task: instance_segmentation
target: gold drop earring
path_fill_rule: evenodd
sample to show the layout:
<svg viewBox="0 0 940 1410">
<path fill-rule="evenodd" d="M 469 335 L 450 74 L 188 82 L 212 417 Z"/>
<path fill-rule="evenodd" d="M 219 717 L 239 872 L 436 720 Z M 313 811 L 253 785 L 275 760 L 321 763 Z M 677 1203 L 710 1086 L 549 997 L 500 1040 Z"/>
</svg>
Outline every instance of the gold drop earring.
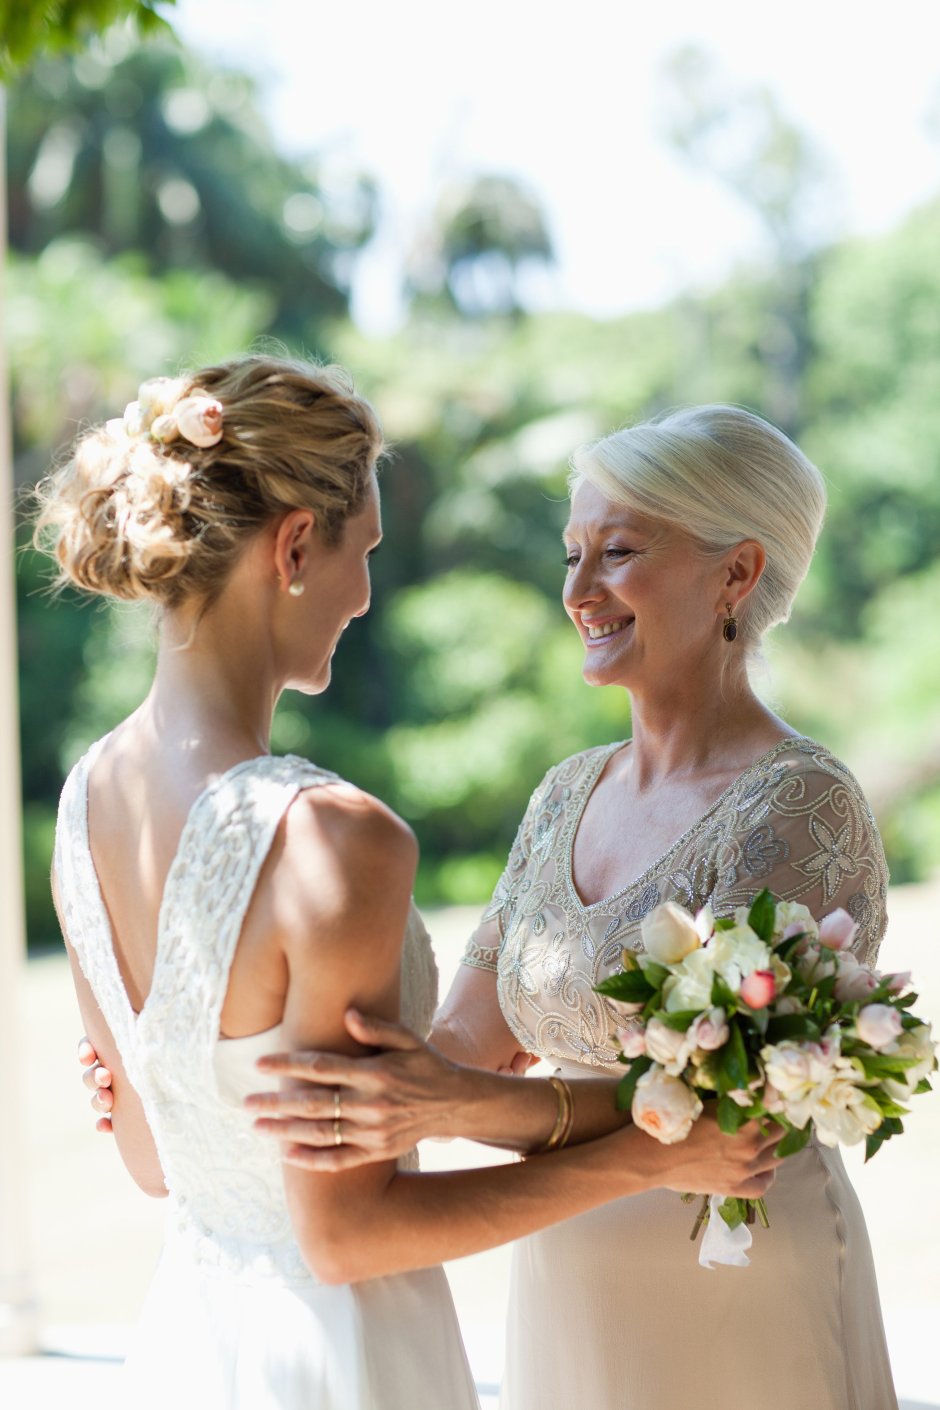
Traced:
<svg viewBox="0 0 940 1410">
<path fill-rule="evenodd" d="M 725 641 L 732 642 L 736 639 L 738 629 L 737 624 L 737 620 L 732 611 L 732 605 L 729 601 L 726 605 L 726 616 L 722 625 L 722 634 Z"/>
</svg>

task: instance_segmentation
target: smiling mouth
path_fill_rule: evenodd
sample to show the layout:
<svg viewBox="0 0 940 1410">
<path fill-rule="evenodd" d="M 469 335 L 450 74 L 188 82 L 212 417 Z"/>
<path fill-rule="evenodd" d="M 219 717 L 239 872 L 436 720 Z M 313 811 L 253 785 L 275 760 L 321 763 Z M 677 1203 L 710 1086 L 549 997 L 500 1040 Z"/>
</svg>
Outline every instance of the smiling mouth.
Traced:
<svg viewBox="0 0 940 1410">
<path fill-rule="evenodd" d="M 597 645 L 608 638 L 620 634 L 633 623 L 634 618 L 625 618 L 608 622 L 595 626 L 587 626 L 588 639 L 586 644 L 590 646 Z"/>
</svg>

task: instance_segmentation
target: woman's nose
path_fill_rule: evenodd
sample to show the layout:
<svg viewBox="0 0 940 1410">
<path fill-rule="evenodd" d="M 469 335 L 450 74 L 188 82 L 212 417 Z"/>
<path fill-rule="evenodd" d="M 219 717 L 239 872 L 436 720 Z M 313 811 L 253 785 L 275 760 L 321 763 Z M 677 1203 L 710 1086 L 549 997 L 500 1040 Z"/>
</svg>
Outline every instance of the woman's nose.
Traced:
<svg viewBox="0 0 940 1410">
<path fill-rule="evenodd" d="M 583 558 L 570 569 L 563 588 L 563 603 L 569 611 L 577 610 L 583 606 L 599 600 L 603 595 L 594 578 L 593 571 Z"/>
</svg>

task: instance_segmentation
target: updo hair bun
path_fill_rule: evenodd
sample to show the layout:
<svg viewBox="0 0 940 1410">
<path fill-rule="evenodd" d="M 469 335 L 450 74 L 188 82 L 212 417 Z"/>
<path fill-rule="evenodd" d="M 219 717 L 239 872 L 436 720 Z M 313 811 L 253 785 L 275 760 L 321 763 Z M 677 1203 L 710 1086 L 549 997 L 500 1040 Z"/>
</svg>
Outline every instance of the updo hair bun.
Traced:
<svg viewBox="0 0 940 1410">
<path fill-rule="evenodd" d="M 609 500 L 646 516 L 670 523 L 698 542 L 704 551 L 722 555 L 742 540 L 757 540 L 766 552 L 766 564 L 759 582 L 739 606 L 739 637 L 746 651 L 758 651 L 765 632 L 789 617 L 795 595 L 809 567 L 826 508 L 825 486 L 819 471 L 784 433 L 752 412 L 731 405 L 706 405 L 681 409 L 619 431 L 578 449 L 571 458 L 570 490 L 582 479 L 589 481 Z"/>
<path fill-rule="evenodd" d="M 341 537 L 345 520 L 361 508 L 384 441 L 372 406 L 354 392 L 350 378 L 341 368 L 252 354 L 179 378 L 146 381 L 123 416 L 81 435 L 67 461 L 38 485 L 37 543 L 56 558 L 60 581 L 87 592 L 127 600 L 149 600 L 172 610 L 193 597 L 207 605 L 219 594 L 243 544 L 279 515 L 299 507 L 312 509 L 323 541 L 332 546 Z"/>
</svg>

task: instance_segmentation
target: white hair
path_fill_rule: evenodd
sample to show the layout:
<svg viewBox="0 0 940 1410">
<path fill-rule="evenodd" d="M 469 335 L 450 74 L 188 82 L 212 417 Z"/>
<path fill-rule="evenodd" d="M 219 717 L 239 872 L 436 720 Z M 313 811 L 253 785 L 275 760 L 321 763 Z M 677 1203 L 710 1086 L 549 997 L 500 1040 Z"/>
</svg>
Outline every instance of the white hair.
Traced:
<svg viewBox="0 0 940 1410">
<path fill-rule="evenodd" d="M 780 430 L 751 412 L 729 405 L 707 405 L 676 410 L 650 421 L 627 427 L 577 449 L 571 459 L 570 492 L 585 479 L 611 502 L 675 526 L 699 542 L 705 552 L 723 554 L 743 540 L 757 540 L 767 556 L 760 581 L 741 605 L 739 633 L 749 651 L 758 651 L 765 632 L 788 619 L 796 592 L 808 569 L 825 512 L 826 496 L 822 474 Z"/>
</svg>

